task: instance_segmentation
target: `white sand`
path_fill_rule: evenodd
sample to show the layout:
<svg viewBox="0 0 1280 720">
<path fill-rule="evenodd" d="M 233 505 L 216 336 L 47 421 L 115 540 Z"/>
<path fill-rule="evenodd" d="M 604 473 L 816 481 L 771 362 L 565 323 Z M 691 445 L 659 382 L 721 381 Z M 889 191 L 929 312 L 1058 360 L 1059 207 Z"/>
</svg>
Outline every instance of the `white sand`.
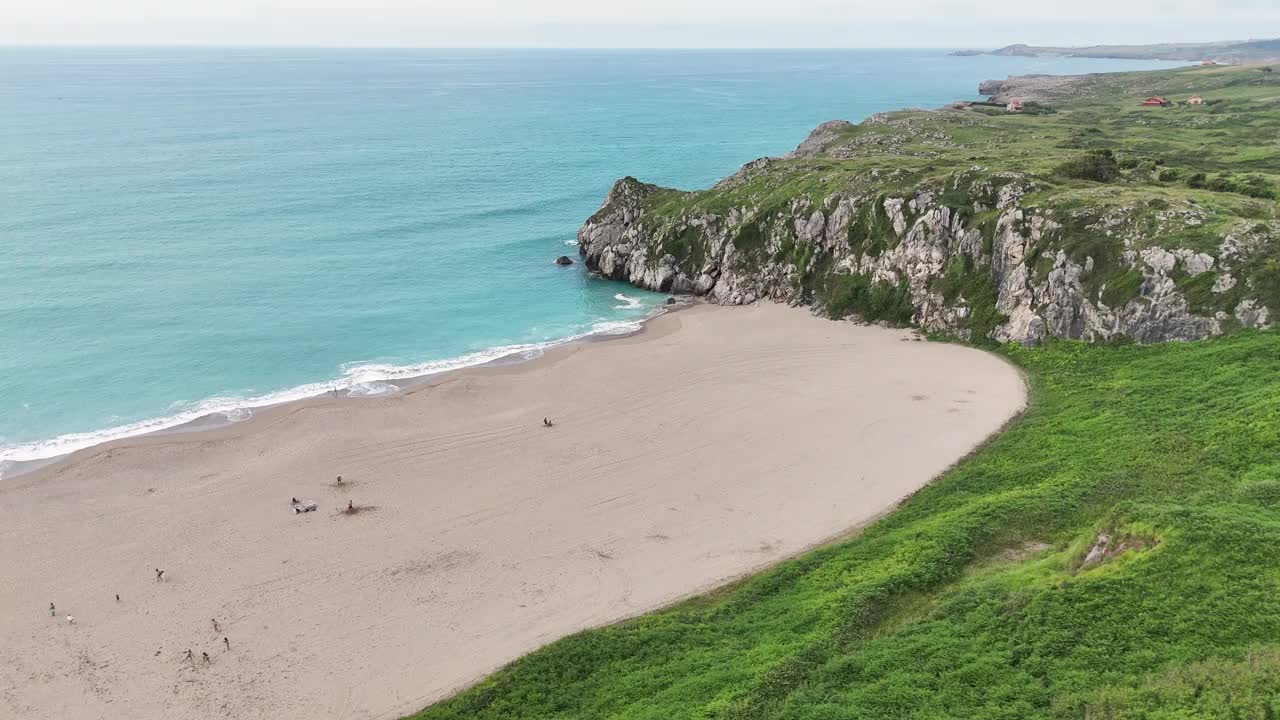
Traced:
<svg viewBox="0 0 1280 720">
<path fill-rule="evenodd" d="M 738 309 L 699 307 L 660 318 L 636 338 L 566 345 L 531 363 L 452 372 L 411 393 L 384 399 L 320 399 L 289 405 L 220 431 L 125 440 L 78 453 L 68 461 L 0 484 L 0 717 L 30 720 L 100 718 L 143 720 L 393 718 L 418 709 L 532 649 L 573 631 L 642 613 L 776 561 L 866 522 L 924 484 L 1003 425 L 1025 402 L 1020 374 L 998 358 L 964 347 L 908 341 L 909 333 L 824 321 L 799 310 L 768 306 Z M 320 511 L 296 516 L 288 510 L 291 496 L 320 501 Z M 376 508 L 350 517 L 339 512 L 349 500 Z M 156 583 L 153 569 L 165 568 L 168 582 Z M 341 472 L 349 487 L 329 486 Z"/>
</svg>

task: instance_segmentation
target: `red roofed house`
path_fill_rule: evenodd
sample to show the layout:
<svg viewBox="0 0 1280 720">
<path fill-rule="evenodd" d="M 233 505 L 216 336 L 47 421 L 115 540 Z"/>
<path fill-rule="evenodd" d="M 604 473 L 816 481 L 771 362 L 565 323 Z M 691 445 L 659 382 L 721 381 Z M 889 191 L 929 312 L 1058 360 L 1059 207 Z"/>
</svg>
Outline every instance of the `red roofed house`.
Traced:
<svg viewBox="0 0 1280 720">
<path fill-rule="evenodd" d="M 1162 107 L 1169 104 L 1169 101 L 1163 98 L 1157 97 L 1151 97 L 1141 103 L 1141 106 L 1145 106 Z"/>
</svg>

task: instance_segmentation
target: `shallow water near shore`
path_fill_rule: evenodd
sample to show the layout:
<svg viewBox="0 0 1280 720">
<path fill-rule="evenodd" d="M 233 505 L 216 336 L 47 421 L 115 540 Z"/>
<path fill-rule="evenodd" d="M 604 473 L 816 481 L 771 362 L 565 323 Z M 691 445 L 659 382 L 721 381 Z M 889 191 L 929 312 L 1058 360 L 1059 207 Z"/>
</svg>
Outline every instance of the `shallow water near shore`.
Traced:
<svg viewBox="0 0 1280 720">
<path fill-rule="evenodd" d="M 1030 72 L 1084 72 L 1162 67 L 1160 63 L 1052 58 L 956 58 L 939 51 L 699 52 L 160 49 L 0 49 L 0 377 L 0 463 L 47 458 L 116 437 L 174 427 L 217 412 L 236 421 L 243 409 L 331 391 L 368 395 L 394 391 L 394 381 L 527 352 L 563 338 L 633 326 L 664 298 L 588 277 L 580 266 L 556 267 L 555 256 L 575 253 L 572 236 L 619 175 L 687 188 L 706 187 L 752 158 L 788 152 L 819 122 L 907 106 L 935 106 L 974 94 L 980 79 Z"/>
</svg>

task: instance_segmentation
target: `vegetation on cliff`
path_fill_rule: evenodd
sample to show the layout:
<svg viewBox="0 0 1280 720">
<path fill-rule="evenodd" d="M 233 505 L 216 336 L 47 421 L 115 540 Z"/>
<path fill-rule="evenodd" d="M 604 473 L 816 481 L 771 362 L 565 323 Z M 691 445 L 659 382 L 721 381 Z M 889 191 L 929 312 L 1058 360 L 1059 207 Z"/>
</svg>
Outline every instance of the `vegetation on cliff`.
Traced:
<svg viewBox="0 0 1280 720">
<path fill-rule="evenodd" d="M 1109 346 L 1057 340 L 1033 349 L 1011 343 L 1000 350 L 1029 374 L 1034 396 L 1024 417 L 991 443 L 855 538 L 812 552 L 709 596 L 620 624 L 571 636 L 528 656 L 460 695 L 414 716 L 416 720 L 548 718 L 765 718 L 789 720 L 911 718 L 1272 718 L 1280 707 L 1280 332 L 1248 331 L 1231 337 L 1195 343 Z"/>
<path fill-rule="evenodd" d="M 652 289 L 705 293 L 730 304 L 764 298 L 815 305 L 835 316 L 851 313 L 973 339 L 1039 341 L 1045 337 L 1153 341 L 1208 337 L 1246 326 L 1266 326 L 1280 309 L 1275 249 L 1280 240 L 1280 77 L 1259 67 L 1204 67 L 1159 72 L 1001 81 L 993 92 L 1023 99 L 1036 112 L 1010 112 L 1002 105 L 971 104 L 942 110 L 886 112 L 858 125 L 838 121 L 820 126 L 791 156 L 758 160 L 706 191 L 685 192 L 624 181 L 578 235 L 589 267 Z M 960 265 L 968 268 L 967 293 L 944 293 Z M 1140 106 L 1151 95 L 1178 101 L 1167 107 Z M 1192 95 L 1205 98 L 1203 106 L 1185 103 Z M 897 301 L 909 296 L 910 313 Z"/>
</svg>

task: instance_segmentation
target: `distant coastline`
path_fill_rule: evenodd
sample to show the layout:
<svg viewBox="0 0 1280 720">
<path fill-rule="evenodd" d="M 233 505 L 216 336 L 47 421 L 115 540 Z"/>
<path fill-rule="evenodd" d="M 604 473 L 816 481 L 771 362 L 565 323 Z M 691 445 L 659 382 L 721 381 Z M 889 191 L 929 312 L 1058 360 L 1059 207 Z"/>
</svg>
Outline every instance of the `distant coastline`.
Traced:
<svg viewBox="0 0 1280 720">
<path fill-rule="evenodd" d="M 1204 43 L 1171 43 L 1136 45 L 1102 45 L 1075 47 L 1036 46 L 1025 44 L 1015 44 L 992 50 L 962 50 L 954 52 L 953 56 L 982 56 L 1095 58 L 1100 59 L 1156 60 L 1223 63 L 1246 63 L 1274 61 L 1280 58 L 1280 38 L 1242 41 L 1227 41 Z"/>
</svg>

